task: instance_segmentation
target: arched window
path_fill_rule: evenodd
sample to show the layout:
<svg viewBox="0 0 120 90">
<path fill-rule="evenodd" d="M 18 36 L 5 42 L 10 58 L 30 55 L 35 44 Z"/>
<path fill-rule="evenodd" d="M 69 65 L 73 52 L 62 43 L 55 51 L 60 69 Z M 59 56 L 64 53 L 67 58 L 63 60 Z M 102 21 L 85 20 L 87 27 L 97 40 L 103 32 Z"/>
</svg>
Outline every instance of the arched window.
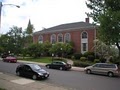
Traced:
<svg viewBox="0 0 120 90">
<path fill-rule="evenodd" d="M 88 38 L 87 33 L 88 32 L 82 32 L 82 39 L 84 39 Z"/>
<path fill-rule="evenodd" d="M 51 42 L 52 44 L 56 43 L 56 36 L 57 35 L 53 34 L 51 36 Z"/>
<path fill-rule="evenodd" d="M 62 34 L 58 34 L 58 42 L 63 42 L 63 35 Z"/>
<path fill-rule="evenodd" d="M 43 36 L 41 34 L 38 39 L 39 44 L 40 43 L 43 43 Z"/>
<path fill-rule="evenodd" d="M 88 33 L 84 31 L 84 32 L 81 33 L 81 53 L 84 53 L 88 51 Z"/>
<path fill-rule="evenodd" d="M 69 33 L 66 33 L 64 37 L 64 42 L 66 43 L 70 42 L 70 37 L 71 37 Z"/>
</svg>

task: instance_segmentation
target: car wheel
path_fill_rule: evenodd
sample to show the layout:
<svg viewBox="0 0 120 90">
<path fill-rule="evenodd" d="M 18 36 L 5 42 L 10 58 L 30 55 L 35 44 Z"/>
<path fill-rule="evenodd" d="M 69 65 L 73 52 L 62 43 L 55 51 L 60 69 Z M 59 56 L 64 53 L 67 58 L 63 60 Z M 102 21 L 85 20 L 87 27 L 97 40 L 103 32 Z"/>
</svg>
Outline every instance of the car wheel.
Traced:
<svg viewBox="0 0 120 90">
<path fill-rule="evenodd" d="M 36 74 L 35 76 L 34 74 L 32 77 L 33 80 L 36 80 L 37 78 Z"/>
<path fill-rule="evenodd" d="M 85 73 L 90 74 L 91 72 L 91 70 L 89 69 L 85 71 L 87 72 Z"/>
<path fill-rule="evenodd" d="M 16 73 L 17 76 L 20 76 L 20 72 L 18 70 Z"/>
<path fill-rule="evenodd" d="M 45 67 L 50 68 L 50 66 L 48 65 Z"/>
<path fill-rule="evenodd" d="M 109 77 L 113 77 L 114 74 L 112 72 L 108 72 L 108 75 Z"/>
<path fill-rule="evenodd" d="M 61 67 L 58 69 L 63 70 L 63 68 Z"/>
</svg>

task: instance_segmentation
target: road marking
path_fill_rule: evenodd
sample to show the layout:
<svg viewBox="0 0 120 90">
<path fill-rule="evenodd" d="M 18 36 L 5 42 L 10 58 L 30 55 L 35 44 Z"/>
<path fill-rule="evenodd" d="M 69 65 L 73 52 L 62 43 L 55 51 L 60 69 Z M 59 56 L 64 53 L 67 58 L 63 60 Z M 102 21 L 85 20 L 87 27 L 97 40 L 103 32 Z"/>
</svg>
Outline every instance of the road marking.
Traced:
<svg viewBox="0 0 120 90">
<path fill-rule="evenodd" d="M 14 80 L 11 80 L 11 82 L 18 84 L 23 85 L 35 82 L 34 80 L 26 79 L 18 79 Z"/>
</svg>

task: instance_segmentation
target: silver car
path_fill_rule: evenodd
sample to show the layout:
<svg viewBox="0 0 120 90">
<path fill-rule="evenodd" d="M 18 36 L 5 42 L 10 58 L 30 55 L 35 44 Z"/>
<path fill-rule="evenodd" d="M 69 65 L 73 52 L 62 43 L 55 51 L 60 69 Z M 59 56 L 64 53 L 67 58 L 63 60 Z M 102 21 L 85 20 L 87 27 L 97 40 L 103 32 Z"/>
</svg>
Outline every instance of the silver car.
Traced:
<svg viewBox="0 0 120 90">
<path fill-rule="evenodd" d="M 110 76 L 108 77 L 116 76 L 117 75 L 118 77 L 119 73 L 118 66 L 116 64 L 104 63 L 97 63 L 91 66 L 85 67 L 85 72 L 89 74 L 91 73 L 102 74 Z"/>
</svg>

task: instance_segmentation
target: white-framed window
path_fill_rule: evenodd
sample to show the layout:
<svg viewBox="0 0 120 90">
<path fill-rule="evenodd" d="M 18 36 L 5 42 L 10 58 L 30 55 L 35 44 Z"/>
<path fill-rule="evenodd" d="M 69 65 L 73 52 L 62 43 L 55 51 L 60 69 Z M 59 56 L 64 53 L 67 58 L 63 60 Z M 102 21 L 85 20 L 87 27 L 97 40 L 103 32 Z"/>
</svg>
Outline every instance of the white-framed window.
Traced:
<svg viewBox="0 0 120 90">
<path fill-rule="evenodd" d="M 71 38 L 70 33 L 66 33 L 64 37 L 64 42 L 66 43 L 70 42 Z"/>
<path fill-rule="evenodd" d="M 87 51 L 87 43 L 82 43 L 82 50 L 83 52 Z"/>
<path fill-rule="evenodd" d="M 85 31 L 84 30 L 81 34 L 81 53 L 84 53 L 88 51 L 88 33 Z"/>
<path fill-rule="evenodd" d="M 82 39 L 88 38 L 87 32 L 82 32 Z"/>
<path fill-rule="evenodd" d="M 41 34 L 38 39 L 39 44 L 40 43 L 43 43 L 43 36 Z"/>
<path fill-rule="evenodd" d="M 63 34 L 59 33 L 61 34 L 58 34 L 58 42 L 63 42 Z"/>
<path fill-rule="evenodd" d="M 52 44 L 56 43 L 56 36 L 57 35 L 53 34 L 51 36 L 51 42 Z"/>
</svg>

